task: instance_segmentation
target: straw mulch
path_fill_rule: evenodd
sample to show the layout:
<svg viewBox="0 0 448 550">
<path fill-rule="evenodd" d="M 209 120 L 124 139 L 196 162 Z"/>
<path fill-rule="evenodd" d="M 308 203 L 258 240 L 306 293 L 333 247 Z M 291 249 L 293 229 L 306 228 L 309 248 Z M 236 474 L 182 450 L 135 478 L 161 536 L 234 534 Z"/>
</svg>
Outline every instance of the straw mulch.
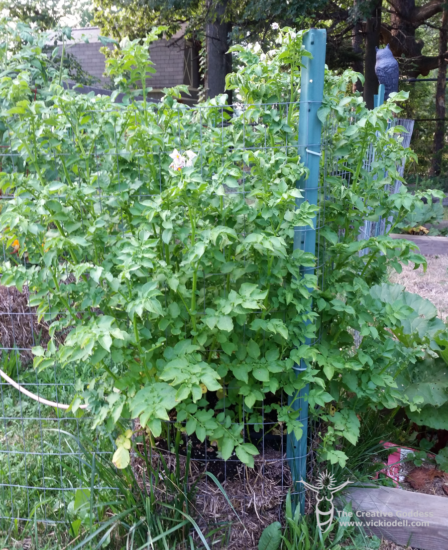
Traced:
<svg viewBox="0 0 448 550">
<path fill-rule="evenodd" d="M 48 326 L 42 322 L 38 322 L 35 309 L 28 306 L 28 289 L 24 287 L 23 292 L 19 292 L 15 287 L 5 287 L 0 285 L 0 348 L 6 349 L 8 353 L 14 349 L 18 349 L 23 362 L 28 362 L 32 361 L 32 357 L 31 348 L 38 344 L 44 345 L 49 341 Z"/>
<path fill-rule="evenodd" d="M 281 520 L 281 514 L 287 492 L 291 489 L 292 483 L 291 473 L 279 451 L 267 450 L 263 457 L 256 457 L 254 469 L 240 465 L 236 476 L 223 482 L 223 487 L 227 496 L 239 517 L 241 524 L 237 519 L 226 498 L 218 487 L 210 480 L 206 478 L 198 484 L 197 507 L 209 528 L 213 525 L 217 526 L 226 523 L 231 525 L 230 538 L 226 547 L 230 550 L 235 550 L 243 548 L 256 549 L 261 535 L 265 527 L 274 522 Z"/>
<path fill-rule="evenodd" d="M 448 256 L 426 256 L 428 266 L 425 273 L 421 267 L 414 271 L 411 265 L 407 266 L 403 265 L 403 270 L 401 274 L 393 272 L 390 277 L 391 282 L 403 285 L 407 291 L 418 294 L 424 298 L 429 299 L 437 308 L 439 317 L 445 320 L 448 318 Z"/>
<path fill-rule="evenodd" d="M 407 546 L 406 547 L 397 545 L 393 542 L 387 541 L 382 541 L 382 543 L 380 547 L 380 550 L 413 550 L 411 547 Z M 416 550 L 418 549 L 413 549 Z"/>
<path fill-rule="evenodd" d="M 265 527 L 274 522 L 281 520 L 281 514 L 287 492 L 292 488 L 292 478 L 280 451 L 266 450 L 263 457 L 255 457 L 255 468 L 248 468 L 241 464 L 236 467 L 236 472 L 221 483 L 225 493 L 205 474 L 206 466 L 204 462 L 196 460 L 190 462 L 189 471 L 185 471 L 186 457 L 180 456 L 181 479 L 188 475 L 189 484 L 197 483 L 196 497 L 193 504 L 195 519 L 204 534 L 216 529 L 219 529 L 213 536 L 215 543 L 212 548 L 231 550 L 257 550 L 260 536 Z M 160 468 L 160 454 L 162 455 L 170 471 L 174 471 L 176 467 L 176 458 L 174 454 L 157 446 L 156 452 L 151 453 L 151 462 L 154 469 Z M 151 488 L 145 463 L 139 456 L 133 455 L 131 465 L 141 487 L 145 483 L 148 490 Z M 156 489 L 156 495 L 159 500 L 167 502 L 169 496 L 165 491 L 165 483 L 160 483 Z M 142 444 L 137 449 L 144 455 Z"/>
</svg>

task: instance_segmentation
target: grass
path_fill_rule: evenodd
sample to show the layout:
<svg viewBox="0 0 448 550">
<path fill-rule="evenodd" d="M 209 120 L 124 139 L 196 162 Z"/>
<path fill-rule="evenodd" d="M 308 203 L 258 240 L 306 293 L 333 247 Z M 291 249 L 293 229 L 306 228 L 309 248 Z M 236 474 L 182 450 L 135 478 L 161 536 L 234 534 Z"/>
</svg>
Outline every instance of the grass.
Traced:
<svg viewBox="0 0 448 550">
<path fill-rule="evenodd" d="M 86 439 L 97 445 L 100 452 L 109 452 L 112 448 L 111 443 L 106 447 L 98 435 L 90 429 L 89 419 L 81 414 L 76 415 L 44 406 L 23 396 L 19 392 L 2 381 L 0 387 L 1 412 L 0 425 L 0 532 L 17 540 L 38 536 L 40 540 L 39 548 L 46 546 L 46 538 L 57 539 L 60 549 L 68 542 L 67 529 L 71 522 L 70 510 L 80 484 L 79 476 L 85 469 L 82 459 L 82 453 L 76 440 L 65 434 L 75 434 L 78 440 Z M 39 374 L 39 384 L 37 384 L 35 371 L 9 359 L 4 357 L 0 367 L 32 392 L 51 399 L 57 397 L 60 402 L 70 402 L 73 395 L 74 372 L 67 370 L 58 372 L 57 382 L 53 371 L 45 371 Z M 45 526 L 46 521 L 59 523 L 52 525 Z M 29 522 L 9 518 L 31 519 Z"/>
</svg>

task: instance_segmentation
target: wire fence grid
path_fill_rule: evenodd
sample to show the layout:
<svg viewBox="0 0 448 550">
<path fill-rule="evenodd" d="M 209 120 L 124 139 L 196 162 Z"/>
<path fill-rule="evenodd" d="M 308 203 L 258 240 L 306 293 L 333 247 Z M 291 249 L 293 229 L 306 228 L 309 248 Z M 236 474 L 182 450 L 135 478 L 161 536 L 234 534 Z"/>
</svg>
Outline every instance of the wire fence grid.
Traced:
<svg viewBox="0 0 448 550">
<path fill-rule="evenodd" d="M 62 529 L 74 523 L 73 506 L 77 493 L 90 489 L 90 470 L 82 447 L 88 443 L 95 454 L 112 458 L 113 438 L 100 430 L 91 430 L 91 416 L 81 411 L 74 414 L 31 400 L 2 379 L 0 383 L 1 410 L 0 427 L 0 529 L 5 532 L 12 528 L 20 530 L 22 523 L 38 523 L 48 535 L 60 523 Z M 172 152 L 159 143 L 151 145 L 151 153 L 159 167 L 156 175 L 150 173 L 147 161 L 147 149 L 128 145 L 125 128 L 132 120 L 132 114 L 118 106 L 107 112 L 85 110 L 84 115 L 101 127 L 112 112 L 113 124 L 109 124 L 88 158 L 78 154 L 75 136 L 66 119 L 66 131 L 59 142 L 41 141 L 38 155 L 54 182 L 65 182 L 64 161 L 77 151 L 78 163 L 88 164 L 95 177 L 95 202 L 100 212 L 117 218 L 116 231 L 125 238 L 130 226 L 119 205 L 124 196 L 137 209 L 143 201 L 158 197 L 163 189 L 162 167 L 172 160 L 167 156 Z M 286 455 L 286 433 L 265 409 L 273 403 L 263 401 L 254 419 L 243 406 L 244 438 L 256 443 L 260 455 L 256 462 L 257 475 L 252 478 L 235 456 L 224 462 L 210 442 L 182 436 L 184 449 L 191 443 L 193 449 L 192 460 L 201 472 L 210 471 L 227 487 L 239 485 L 240 512 L 250 521 L 254 514 L 265 514 L 268 520 L 279 517 L 282 502 L 288 490 L 300 496 L 305 489 L 292 481 L 290 460 Z M 233 116 L 241 121 L 237 129 L 229 121 L 229 106 L 184 108 L 174 109 L 170 129 L 173 143 L 181 153 L 193 149 L 198 155 L 197 163 L 204 178 L 212 178 L 203 140 L 211 140 L 215 150 L 224 160 L 229 151 L 281 153 L 286 160 L 297 157 L 297 134 L 279 131 L 273 143 L 268 138 L 268 125 L 288 114 L 289 109 L 298 109 L 298 104 L 283 103 L 257 106 L 271 122 L 255 121 L 250 117 L 254 106 L 234 105 Z M 28 300 L 34 294 L 25 286 L 21 293 L 12 287 L 0 287 L 1 369 L 30 392 L 57 404 L 70 403 L 79 386 L 78 380 L 87 382 L 96 375 L 81 363 L 70 368 L 57 366 L 37 373 L 31 364 L 33 346 L 48 343 L 48 326 L 51 314 L 39 321 L 35 308 L 29 306 Z M 303 243 L 307 231 L 317 231 L 316 275 L 323 279 L 323 253 L 319 232 L 324 222 L 324 178 L 317 188 L 304 192 L 304 200 L 308 200 L 307 192 L 317 193 L 320 208 L 314 228 L 298 228 Z M 12 143 L 7 142 L 2 145 L 1 172 L 33 176 L 34 168 L 24 161 Z M 243 162 L 243 175 L 236 188 L 226 186 L 223 200 L 246 206 L 251 200 L 252 165 Z M 202 297 L 203 314 L 207 308 L 207 294 L 210 287 L 225 287 L 226 273 L 211 273 L 204 270 L 198 279 L 198 295 Z M 95 502 L 107 499 L 114 488 L 97 481 L 93 498 Z M 26 268 L 28 260 L 3 243 L 3 260 L 22 262 Z M 63 250 L 58 261 L 66 270 L 64 284 L 74 280 Z M 246 233 L 247 215 L 243 214 L 232 221 L 242 236 Z M 206 477 L 200 497 L 206 502 L 212 493 L 213 484 Z M 5 209 L 17 199 L 13 194 L 3 193 L 0 208 Z M 161 451 L 169 454 L 172 450 L 173 432 L 167 428 L 167 439 Z M 65 205 L 64 193 L 55 192 L 51 198 Z M 254 485 L 259 492 L 259 511 L 253 496 Z M 306 462 L 307 455 L 293 457 L 296 464 Z M 157 120 L 158 105 L 149 105 L 149 109 Z M 100 144 L 107 142 L 110 152 L 103 151 Z M 140 471 L 141 480 L 147 481 L 145 473 Z M 87 214 L 83 222 L 87 228 L 89 221 Z M 239 131 L 239 141 L 235 140 L 235 131 Z M 220 406 L 226 409 L 225 396 Z M 108 181 L 112 172 L 116 181 Z M 278 404 L 285 403 L 282 395 Z M 78 177 L 79 185 L 86 184 Z M 138 467 L 134 454 L 134 467 Z M 134 428 L 139 433 L 138 423 Z"/>
<path fill-rule="evenodd" d="M 0 383 L 1 413 L 0 426 L 0 529 L 5 532 L 15 525 L 36 522 L 47 527 L 45 533 L 54 531 L 55 525 L 69 526 L 74 522 L 73 505 L 77 492 L 91 488 L 90 471 L 83 448 L 87 442 L 97 455 L 112 458 L 113 438 L 100 429 L 92 430 L 90 414 L 79 411 L 75 414 L 48 407 L 26 397 L 2 379 Z M 266 521 L 278 519 L 285 494 L 290 491 L 300 498 L 304 492 L 303 486 L 293 483 L 298 476 L 292 466 L 302 468 L 308 459 L 308 474 L 312 475 L 315 442 L 312 429 L 308 433 L 308 451 L 288 459 L 286 434 L 265 409 L 273 403 L 264 400 L 255 419 L 243 408 L 244 438 L 256 443 L 260 453 L 255 477 L 251 478 L 235 456 L 224 462 L 212 444 L 183 436 L 182 448 L 193 447 L 192 460 L 200 474 L 210 470 L 229 490 L 238 485 L 237 501 L 247 522 L 256 514 L 266 515 Z M 238 127 L 229 122 L 229 106 L 211 107 L 174 108 L 170 129 L 173 143 L 181 153 L 192 149 L 196 152 L 202 177 L 211 179 L 217 174 L 210 172 L 205 141 L 222 157 L 222 166 L 228 152 L 269 151 L 282 154 L 286 160 L 297 157 L 298 133 L 278 132 L 273 143 L 269 138 L 267 127 L 288 114 L 289 109 L 298 109 L 299 103 L 257 105 L 267 122 L 250 118 L 254 105 L 232 105 L 234 117 L 240 120 Z M 167 156 L 173 152 L 158 141 L 150 147 L 158 165 L 157 175 L 149 172 L 146 149 L 136 144 L 129 148 L 125 129 L 135 115 L 117 106 L 106 112 L 85 110 L 84 115 L 101 127 L 112 112 L 114 123 L 110 124 L 99 141 L 107 142 L 111 152 L 107 153 L 96 144 L 89 158 L 79 156 L 79 163 L 88 163 L 95 176 L 95 201 L 100 212 L 117 217 L 116 232 L 125 237 L 130 225 L 119 206 L 124 194 L 137 210 L 142 201 L 158 197 L 163 190 L 163 167 L 172 160 Z M 12 288 L 0 287 L 0 339 L 2 355 L 0 368 L 32 393 L 60 404 L 71 402 L 79 381 L 88 382 L 95 374 L 82 364 L 62 369 L 56 366 L 38 373 L 30 366 L 32 347 L 48 341 L 48 322 L 37 319 L 35 308 L 29 307 L 30 290 L 25 286 L 22 293 Z M 330 162 L 331 155 L 324 154 L 318 188 L 303 189 L 303 200 L 317 202 L 319 208 L 314 227 L 295 228 L 302 248 L 309 232 L 316 232 L 316 267 L 311 269 L 317 274 L 319 287 L 324 287 L 325 248 L 319 234 L 325 222 L 326 175 L 342 175 L 350 185 L 350 174 Z M 43 142 L 38 153 L 55 181 L 64 181 L 63 159 L 71 157 L 78 144 L 67 120 L 66 132 L 59 143 Z M 252 165 L 244 162 L 243 175 L 236 188 L 224 185 L 225 196 L 216 198 L 242 205 L 250 204 Z M 1 172 L 32 175 L 33 167 L 25 163 L 12 144 L 7 142 L 2 145 Z M 225 288 L 226 273 L 207 272 L 205 268 L 199 278 L 198 293 L 202 298 L 202 311 L 206 312 L 208 288 Z M 386 220 L 374 224 L 366 221 L 361 239 L 384 233 Z M 213 485 L 206 477 L 198 496 L 206 509 L 213 495 Z M 95 483 L 94 501 L 106 500 L 115 487 Z M 26 258 L 14 253 L 3 243 L 3 261 L 22 261 L 26 267 Z M 392 123 L 405 126 L 404 145 L 408 147 L 414 122 L 397 119 Z M 242 236 L 246 233 L 247 215 L 243 214 L 232 221 Z M 169 456 L 173 447 L 173 432 L 168 427 L 166 440 L 161 450 Z M 134 454 L 132 463 L 144 485 L 150 482 Z M 331 126 L 324 128 L 322 149 L 330 147 Z M 66 270 L 66 282 L 70 282 L 71 275 L 65 255 L 62 251 L 59 260 Z M 6 209 L 15 196 L 5 193 L 1 198 L 1 207 Z M 368 170 L 374 158 L 372 146 L 363 165 Z M 316 143 L 307 145 L 307 155 L 316 154 Z M 158 104 L 147 106 L 157 120 Z M 66 196 L 55 192 L 53 199 L 64 203 Z M 258 492 L 259 510 L 253 494 L 255 485 Z M 218 523 L 224 519 L 217 511 L 214 518 Z M 398 181 L 389 192 L 398 192 Z M 225 396 L 220 405 L 226 411 Z M 112 172 L 114 176 L 113 187 L 109 179 Z M 281 395 L 279 404 L 283 405 L 285 397 Z M 167 129 L 160 120 L 161 131 Z M 139 434 L 139 426 L 134 423 L 134 428 Z"/>
</svg>

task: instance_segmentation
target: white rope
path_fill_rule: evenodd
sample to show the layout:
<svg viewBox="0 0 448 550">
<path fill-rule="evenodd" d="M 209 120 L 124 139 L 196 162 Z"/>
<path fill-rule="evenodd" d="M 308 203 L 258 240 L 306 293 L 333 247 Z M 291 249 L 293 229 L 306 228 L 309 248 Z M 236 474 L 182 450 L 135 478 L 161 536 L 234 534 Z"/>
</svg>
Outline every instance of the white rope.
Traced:
<svg viewBox="0 0 448 550">
<path fill-rule="evenodd" d="M 32 399 L 44 405 L 66 410 L 70 408 L 71 405 L 56 403 L 43 398 L 36 395 L 29 391 L 19 384 L 13 380 L 5 373 L 0 369 L 0 376 L 16 389 Z M 86 409 L 88 405 L 81 405 L 77 408 L 82 409 Z"/>
</svg>

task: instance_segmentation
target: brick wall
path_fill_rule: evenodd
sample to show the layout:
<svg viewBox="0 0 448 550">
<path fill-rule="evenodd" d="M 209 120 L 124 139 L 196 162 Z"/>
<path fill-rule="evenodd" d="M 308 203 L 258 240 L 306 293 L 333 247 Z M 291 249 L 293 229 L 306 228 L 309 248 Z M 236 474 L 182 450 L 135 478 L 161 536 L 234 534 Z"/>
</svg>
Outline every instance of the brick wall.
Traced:
<svg viewBox="0 0 448 550">
<path fill-rule="evenodd" d="M 105 56 L 99 51 L 102 46 L 101 42 L 83 43 L 68 45 L 66 49 L 68 53 L 74 56 L 81 65 L 84 71 L 88 73 L 92 76 L 98 79 L 100 84 L 107 84 L 111 80 L 103 76 L 105 68 Z"/>
<path fill-rule="evenodd" d="M 171 87 L 184 83 L 184 56 L 185 40 L 172 39 L 169 41 L 162 39 L 153 43 L 150 48 L 150 56 L 155 65 L 156 72 L 147 83 L 153 88 L 162 89 L 162 88 Z"/>
<path fill-rule="evenodd" d="M 153 43 L 150 48 L 150 55 L 156 69 L 156 73 L 148 80 L 147 85 L 155 89 L 161 89 L 167 87 L 172 87 L 184 83 L 184 57 L 185 39 L 172 39 L 169 41 L 162 39 Z M 91 75 L 99 80 L 99 85 L 108 83 L 109 79 L 103 76 L 105 68 L 105 57 L 100 51 L 102 44 L 99 42 L 86 43 L 82 42 L 67 46 L 67 52 L 74 56 L 79 62 L 84 70 Z"/>
</svg>

